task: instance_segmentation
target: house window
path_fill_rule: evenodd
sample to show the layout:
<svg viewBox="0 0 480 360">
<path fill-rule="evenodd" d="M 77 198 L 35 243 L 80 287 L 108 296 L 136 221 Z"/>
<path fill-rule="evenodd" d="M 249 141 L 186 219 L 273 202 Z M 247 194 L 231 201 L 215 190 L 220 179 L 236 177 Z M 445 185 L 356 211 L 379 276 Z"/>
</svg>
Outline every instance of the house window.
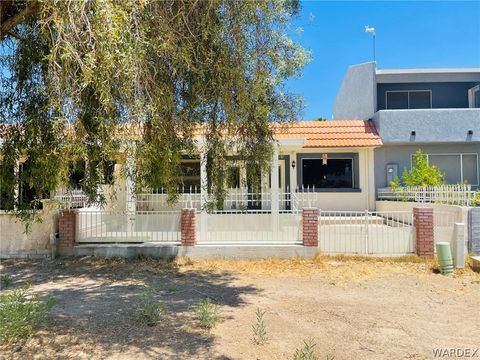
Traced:
<svg viewBox="0 0 480 360">
<path fill-rule="evenodd" d="M 14 210 L 14 186 L 16 181 L 15 176 L 14 170 L 14 166 L 4 163 L 0 163 L 0 210 Z"/>
<path fill-rule="evenodd" d="M 427 109 L 432 108 L 432 94 L 431 90 L 408 90 L 406 91 L 386 91 L 386 109 Z"/>
<path fill-rule="evenodd" d="M 181 166 L 182 176 L 182 187 L 181 192 L 186 193 L 195 192 L 200 193 L 201 187 L 200 164 L 200 160 L 190 159 L 186 160 L 182 160 Z"/>
<path fill-rule="evenodd" d="M 227 187 L 230 188 L 239 188 L 240 186 L 240 167 L 238 166 L 230 166 L 227 171 Z"/>
<path fill-rule="evenodd" d="M 354 184 L 353 177 L 353 159 L 328 159 L 325 164 L 321 159 L 302 159 L 302 183 L 303 187 L 316 188 L 353 188 Z"/>
<path fill-rule="evenodd" d="M 445 182 L 448 184 L 466 183 L 472 185 L 478 185 L 478 154 L 427 154 L 427 160 L 429 165 L 434 165 L 445 174 Z M 413 164 L 413 154 L 412 156 L 412 166 Z"/>
<path fill-rule="evenodd" d="M 469 102 L 469 107 L 472 108 L 480 108 L 480 85 L 478 85 L 468 90 Z"/>
</svg>

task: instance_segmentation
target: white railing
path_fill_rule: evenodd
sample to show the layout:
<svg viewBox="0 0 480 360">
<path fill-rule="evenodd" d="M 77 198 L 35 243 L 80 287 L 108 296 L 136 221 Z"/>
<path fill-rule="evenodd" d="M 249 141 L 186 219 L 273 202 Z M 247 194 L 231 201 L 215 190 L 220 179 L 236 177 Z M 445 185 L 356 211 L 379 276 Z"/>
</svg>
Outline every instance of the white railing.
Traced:
<svg viewBox="0 0 480 360">
<path fill-rule="evenodd" d="M 137 194 L 135 198 L 128 200 L 135 202 L 136 211 L 154 211 L 179 209 L 187 207 L 200 210 L 202 207 L 202 195 L 199 187 L 192 187 L 179 194 L 176 202 L 169 203 L 167 194 L 162 190 Z M 252 192 L 247 188 L 235 188 L 227 190 L 223 204 L 223 210 L 270 210 L 272 207 L 272 192 L 268 189 L 264 189 L 260 192 Z M 299 211 L 304 207 L 315 206 L 317 199 L 317 194 L 313 188 L 303 188 L 293 192 L 287 191 L 278 193 L 278 202 L 280 210 L 288 210 Z M 205 195 L 205 204 L 212 203 L 213 205 L 214 200 L 212 196 Z"/>
<path fill-rule="evenodd" d="M 469 206 L 473 205 L 476 197 L 476 192 L 472 190 L 470 185 L 443 185 L 439 186 L 413 187 L 378 188 L 377 195 L 378 200 L 403 201 L 411 201 L 423 203 L 439 203 L 456 205 Z"/>
<path fill-rule="evenodd" d="M 197 236 L 199 245 L 243 245 L 247 244 L 254 245 L 293 245 L 302 243 L 301 216 L 300 212 L 288 211 L 281 211 L 278 213 L 274 213 L 264 210 L 250 210 L 245 213 L 235 210 L 223 210 L 225 211 L 201 212 L 197 213 Z"/>
<path fill-rule="evenodd" d="M 82 208 L 87 206 L 87 197 L 81 189 L 64 189 L 62 188 L 57 191 L 52 199 L 60 201 L 60 207 L 64 209 L 78 208 Z"/>
<path fill-rule="evenodd" d="M 332 254 L 345 254 L 378 255 L 390 256 L 410 254 L 415 251 L 413 232 L 413 214 L 409 211 L 387 212 L 353 211 L 321 211 L 319 215 L 319 247 L 321 252 Z"/>
<path fill-rule="evenodd" d="M 151 211 L 147 212 L 139 211 L 133 212 L 117 211 L 95 210 L 79 210 L 77 216 L 77 241 L 81 243 L 131 243 L 152 242 L 179 243 L 181 239 L 181 230 L 180 225 L 181 213 L 178 211 Z"/>
</svg>

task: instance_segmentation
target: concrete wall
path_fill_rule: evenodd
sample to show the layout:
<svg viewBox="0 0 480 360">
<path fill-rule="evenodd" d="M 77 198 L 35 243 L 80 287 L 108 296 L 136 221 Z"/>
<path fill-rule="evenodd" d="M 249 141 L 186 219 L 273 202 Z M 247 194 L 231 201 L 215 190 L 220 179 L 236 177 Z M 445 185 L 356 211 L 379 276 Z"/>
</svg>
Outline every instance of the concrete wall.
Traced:
<svg viewBox="0 0 480 360">
<path fill-rule="evenodd" d="M 376 188 L 386 187 L 390 185 L 387 183 L 386 168 L 386 164 L 398 164 L 399 177 L 401 175 L 404 168 L 411 169 L 411 155 L 420 149 L 427 154 L 450 154 L 467 153 L 480 154 L 480 143 L 473 143 L 471 144 L 446 144 L 424 145 L 407 145 L 385 146 L 375 149 L 375 182 Z M 477 165 L 477 173 L 478 171 L 478 163 Z"/>
<path fill-rule="evenodd" d="M 412 143 L 435 142 L 480 142 L 480 109 L 429 109 L 407 110 L 383 110 L 379 111 L 372 117 L 377 130 L 384 144 L 399 143 Z M 473 135 L 468 135 L 468 130 L 473 130 Z M 410 136 L 412 131 L 416 132 L 414 137 Z"/>
<path fill-rule="evenodd" d="M 375 62 L 368 63 L 350 66 L 348 69 L 336 98 L 333 108 L 333 115 L 334 119 L 367 119 L 371 118 L 376 110 L 376 93 L 377 95 L 375 76 Z"/>
<path fill-rule="evenodd" d="M 469 207 L 465 207 L 452 205 L 429 203 L 401 202 L 403 201 L 376 201 L 376 211 L 383 212 L 387 212 L 404 211 L 413 212 L 413 208 L 418 207 L 424 207 L 433 208 L 434 212 L 434 224 L 440 228 L 436 230 L 436 236 L 441 237 L 435 241 L 450 241 L 453 234 L 453 223 L 445 222 L 445 218 L 444 214 L 450 214 L 453 219 L 453 222 L 466 224 L 464 225 L 465 252 L 467 251 L 469 232 L 468 233 Z M 444 219 L 436 219 L 435 213 L 441 213 Z"/>
<path fill-rule="evenodd" d="M 24 258 L 29 257 L 34 258 L 50 256 L 52 252 L 51 242 L 50 244 L 51 235 L 56 232 L 57 222 L 56 211 L 48 209 L 40 211 L 40 216 L 43 222 L 32 224 L 30 233 L 25 233 L 25 225 L 17 218 L 13 215 L 4 212 L 0 212 L 0 258 Z"/>
<path fill-rule="evenodd" d="M 386 91 L 399 90 L 432 90 L 432 108 L 469 108 L 468 95 L 468 90 L 473 87 L 479 84 L 479 82 L 454 82 L 436 83 L 430 82 L 432 83 L 392 83 L 378 84 L 377 89 L 377 109 L 380 110 L 386 109 Z"/>
</svg>

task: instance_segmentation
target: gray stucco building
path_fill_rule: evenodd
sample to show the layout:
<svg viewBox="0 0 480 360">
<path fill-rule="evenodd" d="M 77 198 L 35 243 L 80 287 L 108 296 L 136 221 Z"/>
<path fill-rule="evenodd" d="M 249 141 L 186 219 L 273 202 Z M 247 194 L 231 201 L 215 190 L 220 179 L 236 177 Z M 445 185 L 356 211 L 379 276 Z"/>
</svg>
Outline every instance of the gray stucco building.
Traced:
<svg viewBox="0 0 480 360">
<path fill-rule="evenodd" d="M 383 146 L 376 149 L 374 155 L 376 188 L 386 187 L 397 175 L 401 175 L 404 168 L 410 169 L 413 154 L 419 149 L 426 153 L 430 164 L 434 164 L 446 174 L 446 182 L 452 184 L 464 182 L 478 188 L 480 181 L 479 169 L 480 137 L 480 68 L 456 69 L 395 69 L 383 70 L 377 69 L 374 62 L 350 66 L 348 70 L 336 98 L 333 113 L 335 119 L 369 119 L 373 122 L 383 142 Z"/>
</svg>

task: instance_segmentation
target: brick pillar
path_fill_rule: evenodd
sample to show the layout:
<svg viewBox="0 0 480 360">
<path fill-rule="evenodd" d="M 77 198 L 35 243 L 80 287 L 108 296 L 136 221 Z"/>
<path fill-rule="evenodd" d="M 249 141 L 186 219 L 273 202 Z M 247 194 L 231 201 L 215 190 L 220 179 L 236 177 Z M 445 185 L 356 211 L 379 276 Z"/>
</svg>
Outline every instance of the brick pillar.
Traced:
<svg viewBox="0 0 480 360">
<path fill-rule="evenodd" d="M 302 212 L 303 220 L 303 246 L 316 247 L 318 246 L 318 218 L 319 212 L 317 208 L 303 208 Z"/>
<path fill-rule="evenodd" d="M 192 209 L 186 208 L 187 209 L 182 209 L 181 214 L 181 246 L 196 246 L 196 209 Z"/>
<path fill-rule="evenodd" d="M 70 210 L 60 211 L 58 224 L 59 230 L 59 239 L 58 246 L 57 250 L 59 255 L 68 256 L 73 255 L 73 248 L 75 244 L 76 240 L 76 211 Z"/>
<path fill-rule="evenodd" d="M 434 233 L 433 212 L 433 208 L 413 208 L 413 220 L 415 229 L 416 241 L 416 252 L 418 256 L 426 256 L 430 257 L 434 256 Z"/>
</svg>

